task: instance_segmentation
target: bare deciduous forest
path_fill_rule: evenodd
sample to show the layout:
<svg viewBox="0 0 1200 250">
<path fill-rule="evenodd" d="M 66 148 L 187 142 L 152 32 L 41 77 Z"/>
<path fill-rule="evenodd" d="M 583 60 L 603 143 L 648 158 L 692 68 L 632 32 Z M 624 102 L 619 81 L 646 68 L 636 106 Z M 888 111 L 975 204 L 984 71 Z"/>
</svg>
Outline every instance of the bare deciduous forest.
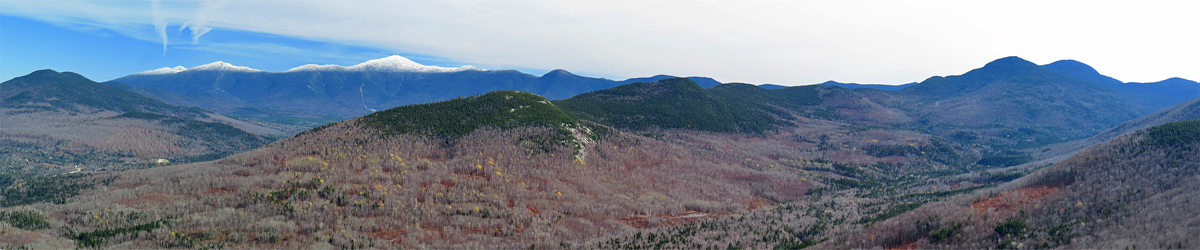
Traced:
<svg viewBox="0 0 1200 250">
<path fill-rule="evenodd" d="M 954 168 L 960 162 L 974 162 L 980 156 L 962 155 L 924 134 L 901 130 L 871 129 L 818 120 L 761 135 L 714 133 L 679 130 L 650 130 L 639 136 L 585 121 L 568 140 L 554 142 L 558 130 L 550 127 L 523 127 L 501 130 L 484 127 L 456 139 L 410 134 L 386 135 L 351 120 L 214 162 L 168 166 L 85 177 L 98 185 L 63 204 L 40 203 L 22 206 L 46 213 L 53 230 L 40 230 L 39 234 L 65 237 L 84 247 L 303 247 L 315 244 L 349 248 L 404 246 L 453 247 L 582 247 L 603 242 L 619 232 L 647 232 L 704 221 L 756 220 L 772 213 L 786 213 L 789 220 L 779 228 L 809 227 L 808 235 L 762 238 L 763 228 L 744 234 L 741 246 L 760 247 L 816 240 L 833 232 L 850 230 L 910 208 L 892 205 L 891 200 L 900 199 L 919 203 L 937 199 L 943 194 L 923 195 L 927 192 L 952 192 L 996 183 L 988 177 L 947 175 L 971 170 Z M 724 247 L 733 235 L 707 241 L 698 239 L 680 247 Z M 849 203 L 862 209 L 841 209 Z"/>
<path fill-rule="evenodd" d="M 22 107 L 1 109 L 0 152 L 8 156 L 0 160 L 0 247 L 51 248 L 450 248 L 655 249 L 944 248 L 1196 248 L 1187 236 L 1200 234 L 1196 226 L 1196 183 L 1200 126 L 1198 121 L 1170 123 L 1131 133 L 1092 147 L 1056 164 L 1031 163 L 1034 149 L 1017 147 L 1044 139 L 1038 135 L 1054 128 L 1021 129 L 1001 126 L 931 126 L 935 131 L 898 125 L 917 121 L 898 109 L 882 107 L 902 102 L 876 92 L 817 87 L 788 89 L 805 97 L 788 106 L 738 99 L 760 90 L 748 85 L 730 85 L 706 90 L 687 80 L 675 79 L 654 84 L 636 84 L 592 96 L 630 102 L 617 104 L 579 100 L 553 102 L 529 93 L 508 91 L 402 107 L 320 127 L 258 148 L 269 139 L 226 125 L 139 111 L 122 112 L 76 107 L 72 110 L 40 108 L 49 104 L 20 99 Z M 670 103 L 700 99 L 724 103 L 706 110 L 675 110 Z M 714 118 L 705 122 L 673 121 L 668 117 Z M 605 124 L 579 119 L 574 115 L 601 117 Z M 638 107 L 638 112 L 610 112 L 612 108 Z M 667 95 L 642 97 L 648 89 Z M 75 168 L 67 163 L 100 166 Z M 85 127 L 94 133 L 71 133 Z M 759 97 L 787 99 L 787 95 Z"/>
</svg>

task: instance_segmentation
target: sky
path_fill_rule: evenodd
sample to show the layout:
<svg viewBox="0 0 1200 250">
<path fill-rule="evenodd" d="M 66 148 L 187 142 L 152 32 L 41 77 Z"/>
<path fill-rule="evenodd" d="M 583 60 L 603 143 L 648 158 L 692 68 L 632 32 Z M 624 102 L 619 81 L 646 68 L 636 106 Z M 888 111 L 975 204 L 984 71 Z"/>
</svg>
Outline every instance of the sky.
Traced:
<svg viewBox="0 0 1200 250">
<path fill-rule="evenodd" d="M 560 68 L 582 75 L 618 79 L 661 74 L 710 77 L 723 82 L 790 85 L 804 85 L 830 81 L 884 84 L 917 82 L 936 75 L 957 75 L 1005 56 L 1018 56 L 1041 65 L 1068 58 L 1087 63 L 1102 73 L 1126 82 L 1153 82 L 1176 76 L 1200 81 L 1200 23 L 1194 15 L 1200 4 L 1195 1 L 757 1 L 671 1 L 643 0 L 571 1 L 518 0 L 492 1 L 272 0 L 114 1 L 80 0 L 0 0 L 0 79 L 10 79 L 42 68 L 76 72 L 100 82 L 147 70 L 178 66 L 193 67 L 217 61 L 276 72 L 307 64 L 351 65 L 391 55 L 402 55 L 422 64 L 450 67 L 470 65 L 486 69 L 514 69 L 537 75 Z"/>
</svg>

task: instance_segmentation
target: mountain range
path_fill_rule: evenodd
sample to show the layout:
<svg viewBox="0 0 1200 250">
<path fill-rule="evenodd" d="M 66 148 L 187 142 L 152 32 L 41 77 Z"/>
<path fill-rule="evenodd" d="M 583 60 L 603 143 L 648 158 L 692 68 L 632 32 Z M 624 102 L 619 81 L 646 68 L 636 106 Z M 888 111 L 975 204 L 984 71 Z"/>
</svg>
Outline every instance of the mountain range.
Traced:
<svg viewBox="0 0 1200 250">
<path fill-rule="evenodd" d="M 1159 110 L 1170 89 L 1197 85 L 1181 78 L 1150 84 L 1120 83 L 1072 60 L 1040 66 L 1016 57 L 1001 58 L 962 75 L 935 77 L 894 90 L 874 85 L 823 84 L 791 87 L 714 82 L 710 79 L 661 76 L 616 81 L 584 77 L 557 70 L 538 77 L 517 72 L 423 66 L 396 56 L 352 66 L 307 65 L 284 72 L 268 72 L 225 64 L 157 69 L 98 84 L 78 75 L 44 70 L 0 84 L 0 102 L 3 106 L 8 159 L 0 158 L 0 226 L 0 247 L 61 248 L 469 248 L 696 249 L 903 248 L 1196 247 L 1182 235 L 1194 234 L 1193 219 L 1171 219 L 1193 214 L 1195 159 L 1200 133 L 1196 121 L 1198 97 Z M 275 124 L 255 120 L 334 117 L 357 112 L 364 115 L 315 127 L 259 147 L 274 138 L 261 135 Z M 122 167 L 118 172 L 83 166 L 83 174 L 31 175 L 32 170 L 79 162 Z M 182 161 L 217 160 L 164 166 L 120 162 L 170 155 Z M 176 106 L 157 99 L 221 108 L 247 122 L 201 109 Z M 436 101 L 403 105 L 399 99 L 423 97 Z M 1060 162 L 1051 152 L 1072 152 L 1088 148 Z M 556 98 L 504 87 L 528 87 Z M 186 150 L 142 150 L 173 147 Z"/>
<path fill-rule="evenodd" d="M 60 164 L 106 164 L 112 161 L 136 161 L 144 163 L 159 158 L 190 161 L 215 159 L 256 148 L 274 140 L 271 136 L 281 136 L 289 133 L 276 128 L 234 119 L 202 109 L 176 106 L 130 92 L 97 83 L 75 73 L 41 70 L 0 83 L 0 112 L 4 117 L 0 123 L 0 141 L 4 142 L 0 148 L 10 156 L 47 163 Z"/>
<path fill-rule="evenodd" d="M 845 118 L 865 122 L 873 115 L 887 117 L 872 123 L 922 128 L 944 137 L 959 138 L 997 145 L 1003 144 L 1024 148 L 1088 137 L 1130 119 L 1200 96 L 1200 83 L 1174 78 L 1155 83 L 1127 83 L 1102 75 L 1087 65 L 1073 60 L 1065 60 L 1039 66 L 1015 56 L 996 60 L 980 68 L 957 76 L 933 77 L 921 82 L 899 85 L 848 84 L 831 81 L 819 84 L 857 90 L 852 93 L 844 93 L 831 104 L 844 103 L 853 107 L 827 107 L 846 111 L 872 109 L 869 113 L 840 112 Z M 181 67 L 157 69 L 123 77 L 105 83 L 178 105 L 200 107 L 229 115 L 311 127 L 397 106 L 443 100 L 486 93 L 495 90 L 513 90 L 529 92 L 554 100 L 637 82 L 652 82 L 672 77 L 664 75 L 620 81 L 580 76 L 558 69 L 537 77 L 512 70 L 483 70 L 468 66 L 453 68 L 420 65 L 398 55 L 347 67 L 332 65 L 305 65 L 283 72 L 269 72 L 218 62 L 189 69 Z M 689 77 L 704 89 L 722 84 L 709 78 Z M 778 90 L 785 86 L 765 84 L 758 87 Z"/>
<path fill-rule="evenodd" d="M 277 118 L 324 118 L 338 120 L 364 115 L 376 111 L 403 105 L 431 102 L 485 93 L 496 90 L 513 90 L 529 92 L 552 99 L 560 99 L 591 91 L 609 88 L 633 82 L 653 81 L 672 77 L 664 75 L 620 81 L 580 76 L 560 69 L 551 71 L 541 76 L 535 76 L 512 70 L 484 70 L 468 66 L 451 68 L 421 65 L 401 56 L 392 56 L 347 67 L 332 65 L 305 65 L 282 72 L 269 72 L 217 62 L 188 69 L 183 67 L 165 68 L 138 73 L 112 80 L 106 84 L 141 93 L 173 104 L 200 107 L 222 113 L 248 117 Z M 694 77 L 692 79 L 705 86 L 721 84 L 709 78 Z"/>
<path fill-rule="evenodd" d="M 1057 164 L 1043 168 L 1008 183 L 927 205 L 850 234 L 873 235 L 871 239 L 830 241 L 825 248 L 989 248 L 1006 249 L 1031 247 L 1040 248 L 1127 248 L 1186 249 L 1195 248 L 1198 243 L 1184 236 L 1200 233 L 1194 213 L 1198 212 L 1200 198 L 1194 178 L 1199 174 L 1200 120 L 1194 120 L 1200 111 L 1194 104 L 1199 98 L 1190 101 L 1191 105 L 1181 105 L 1161 113 L 1189 114 L 1188 117 L 1158 115 L 1150 119 L 1157 122 L 1136 121 L 1122 127 L 1145 129 L 1131 130 L 1112 139 L 1092 146 Z"/>
</svg>

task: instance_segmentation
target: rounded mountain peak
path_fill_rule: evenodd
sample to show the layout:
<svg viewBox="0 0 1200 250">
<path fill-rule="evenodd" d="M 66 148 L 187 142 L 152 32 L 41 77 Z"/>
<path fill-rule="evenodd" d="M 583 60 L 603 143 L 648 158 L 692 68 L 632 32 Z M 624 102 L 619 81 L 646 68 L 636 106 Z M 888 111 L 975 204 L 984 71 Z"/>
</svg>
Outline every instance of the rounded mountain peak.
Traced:
<svg viewBox="0 0 1200 250">
<path fill-rule="evenodd" d="M 1089 65 L 1083 63 L 1075 60 L 1065 59 L 1067 60 L 1061 60 L 1042 66 L 1051 69 L 1055 69 L 1061 71 L 1077 72 L 1095 74 L 1099 74 L 1099 72 Z"/>
<path fill-rule="evenodd" d="M 544 78 L 550 78 L 568 76 L 578 76 L 568 71 L 561 69 L 555 69 L 541 76 Z"/>
<path fill-rule="evenodd" d="M 23 76 L 15 78 L 5 82 L 17 81 L 44 82 L 52 82 L 61 81 L 65 79 L 79 81 L 79 80 L 91 82 L 91 80 L 79 74 L 68 71 L 59 72 L 51 69 L 43 69 L 35 71 Z M 49 79 L 54 79 L 54 81 L 47 80 Z"/>
<path fill-rule="evenodd" d="M 360 64 L 349 67 L 347 69 L 354 70 L 379 71 L 392 72 L 416 72 L 429 73 L 456 72 L 470 70 L 477 70 L 477 68 L 468 65 L 456 68 L 452 68 L 435 66 L 429 66 L 418 63 L 404 57 L 397 55 L 394 55 L 383 58 L 370 60 Z"/>
<path fill-rule="evenodd" d="M 1010 56 L 995 60 L 986 64 L 983 68 L 1010 68 L 1033 67 L 1037 67 L 1037 65 L 1031 62 L 1016 56 Z"/>
<path fill-rule="evenodd" d="M 217 61 L 215 62 L 199 66 L 190 69 L 188 70 L 205 71 L 223 71 L 246 72 L 264 72 L 264 71 L 247 67 L 242 66 L 238 66 L 228 63 L 221 61 Z"/>
</svg>

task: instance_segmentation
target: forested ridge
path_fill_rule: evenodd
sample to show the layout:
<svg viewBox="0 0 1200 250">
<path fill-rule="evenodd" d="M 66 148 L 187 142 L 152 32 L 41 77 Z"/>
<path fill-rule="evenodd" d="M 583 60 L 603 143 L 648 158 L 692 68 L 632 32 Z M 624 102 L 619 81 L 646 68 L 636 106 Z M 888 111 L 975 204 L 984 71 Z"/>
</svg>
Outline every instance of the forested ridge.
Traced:
<svg viewBox="0 0 1200 250">
<path fill-rule="evenodd" d="M 446 137 L 458 137 L 474 131 L 481 126 L 503 129 L 527 126 L 546 126 L 557 127 L 575 125 L 577 121 L 545 98 L 530 93 L 517 91 L 494 91 L 486 94 L 431 103 L 402 106 L 378 112 L 356 119 L 356 123 L 376 130 L 386 135 L 394 135 L 410 133 L 418 133 Z M 321 128 L 313 130 L 318 132 Z"/>
<path fill-rule="evenodd" d="M 70 171 L 76 166 L 92 170 L 145 166 L 155 159 L 167 159 L 178 162 L 213 160 L 259 147 L 276 139 L 272 137 L 250 133 L 242 129 L 249 129 L 264 133 L 278 131 L 251 123 L 222 116 L 202 109 L 176 106 L 124 90 L 94 82 L 76 73 L 41 70 L 0 83 L 0 151 L 7 160 L 25 165 L 30 164 Z"/>
<path fill-rule="evenodd" d="M 876 235 L 871 238 L 846 238 L 824 246 L 836 248 L 854 247 L 979 248 L 1017 249 L 1036 248 L 1119 248 L 1190 249 L 1200 246 L 1200 242 L 1189 236 L 1200 234 L 1200 229 L 1194 226 L 1199 220 L 1192 215 L 1200 211 L 1200 193 L 1194 192 L 1200 187 L 1193 179 L 1200 174 L 1200 120 L 1169 123 L 1128 134 L 1090 148 L 1054 165 L 1041 169 L 1015 181 L 916 209 L 876 227 L 863 229 L 859 234 Z"/>
<path fill-rule="evenodd" d="M 770 90 L 744 84 L 722 84 L 706 90 L 688 78 L 672 78 L 653 82 L 628 84 L 609 89 L 586 93 L 555 102 L 560 106 L 581 118 L 621 128 L 638 130 L 654 128 L 671 129 L 687 129 L 703 131 L 726 132 L 762 133 L 777 126 L 787 126 L 791 124 L 788 120 L 794 119 L 786 108 L 819 104 L 820 100 L 813 86 Z"/>
<path fill-rule="evenodd" d="M 0 85 L 0 102 L 3 106 L 13 108 L 53 109 L 62 109 L 79 112 L 93 112 L 97 110 L 109 110 L 121 112 L 150 112 L 191 118 L 196 117 L 207 117 L 200 108 L 185 108 L 167 104 L 151 98 L 131 93 L 117 88 L 99 84 L 73 72 L 57 72 L 49 69 L 36 71 L 27 75 L 9 80 Z"/>
<path fill-rule="evenodd" d="M 0 247 L 61 248 L 419 248 L 662 249 L 937 248 L 1036 248 L 1128 246 L 1186 248 L 1198 245 L 1180 235 L 1195 235 L 1194 219 L 1171 216 L 1197 213 L 1195 201 L 1196 149 L 1200 139 L 1200 121 L 1177 122 L 1150 128 L 1099 145 L 1057 164 L 1042 163 L 1019 144 L 1042 145 L 1044 130 L 996 125 L 954 127 L 956 133 L 942 137 L 893 107 L 925 108 L 876 90 L 815 86 L 768 89 L 746 84 L 722 84 L 706 89 L 684 77 L 634 83 L 554 102 L 527 92 L 501 91 L 431 103 L 402 106 L 327 125 L 249 151 L 207 162 L 159 166 L 142 163 L 137 169 L 75 173 L 38 171 L 53 164 L 16 158 L 0 163 L 6 166 L 0 198 Z M 125 145 L 128 154 L 182 154 L 183 148 L 137 146 L 190 138 L 252 140 L 254 135 L 223 124 L 194 121 L 167 114 L 144 111 L 104 112 L 88 122 L 146 124 L 116 132 L 148 143 L 111 139 L 108 144 Z M 935 92 L 968 91 L 986 86 L 952 86 Z M 44 143 L 60 148 L 81 147 L 68 142 Z M 175 127 L 169 135 L 156 127 Z M 1045 80 L 1033 77 L 1014 82 Z"/>
<path fill-rule="evenodd" d="M 443 102 L 400 107 L 357 119 L 328 125 L 250 152 L 232 156 L 217 162 L 151 168 L 89 177 L 105 181 L 60 205 L 49 208 L 53 233 L 68 236 L 77 247 L 292 247 L 316 245 L 349 248 L 433 246 L 443 249 L 477 246 L 556 248 L 607 247 L 647 239 L 617 240 L 621 232 L 646 232 L 768 208 L 754 219 L 783 215 L 794 219 L 767 231 L 741 220 L 696 229 L 712 236 L 714 228 L 757 228 L 705 240 L 677 240 L 675 247 L 727 247 L 731 236 L 738 247 L 813 245 L 834 233 L 867 224 L 957 192 L 949 188 L 950 181 L 967 188 L 994 184 L 992 178 L 961 178 L 946 174 L 973 171 L 978 155 L 955 153 L 953 147 L 912 131 L 849 127 L 830 122 L 796 126 L 778 126 L 749 142 L 739 133 L 698 133 L 693 130 L 659 130 L 648 137 L 585 121 L 578 121 L 552 103 L 529 93 L 504 91 Z M 814 206 L 830 208 L 848 205 L 847 198 L 862 195 L 877 202 L 855 205 L 859 209 L 818 212 Z M 779 234 L 789 227 L 822 220 L 825 225 L 807 227 L 805 235 Z M 128 113 L 117 119 L 161 120 L 171 118 L 147 113 Z M 574 143 L 561 143 L 555 138 L 562 137 L 565 129 Z M 935 195 L 908 195 L 925 190 L 939 190 Z M 889 148 L 868 146 L 885 142 Z M 890 200 L 909 205 L 890 206 Z"/>
</svg>

